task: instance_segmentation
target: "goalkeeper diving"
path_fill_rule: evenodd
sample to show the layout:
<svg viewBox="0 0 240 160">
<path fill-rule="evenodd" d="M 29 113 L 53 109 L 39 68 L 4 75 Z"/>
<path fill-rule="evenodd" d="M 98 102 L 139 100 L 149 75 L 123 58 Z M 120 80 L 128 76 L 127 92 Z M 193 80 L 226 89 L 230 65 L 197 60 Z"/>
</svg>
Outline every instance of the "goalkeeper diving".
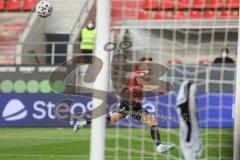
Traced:
<svg viewBox="0 0 240 160">
<path fill-rule="evenodd" d="M 151 90 L 155 90 L 160 86 L 154 85 L 152 85 L 147 82 L 146 78 L 149 74 L 150 71 L 152 58 L 146 58 L 144 57 L 140 59 L 140 63 L 136 70 L 130 75 L 128 79 L 126 79 L 124 83 L 119 88 L 119 92 L 122 98 L 121 101 L 120 105 L 114 110 L 112 115 L 110 117 L 106 117 L 106 119 L 107 123 L 112 124 L 113 124 L 119 121 L 128 115 L 132 116 L 132 117 L 148 126 L 150 129 L 151 137 L 156 147 L 156 151 L 160 153 L 164 153 L 169 151 L 173 149 L 175 146 L 174 144 L 162 144 L 160 137 L 160 135 L 156 118 L 156 116 L 149 113 L 146 109 L 142 107 L 142 100 L 144 96 L 144 92 L 151 91 Z M 86 120 L 80 119 L 82 120 L 78 120 L 74 126 L 74 130 L 75 132 L 79 131 L 80 128 L 92 123 L 91 122 L 90 120 Z"/>
</svg>

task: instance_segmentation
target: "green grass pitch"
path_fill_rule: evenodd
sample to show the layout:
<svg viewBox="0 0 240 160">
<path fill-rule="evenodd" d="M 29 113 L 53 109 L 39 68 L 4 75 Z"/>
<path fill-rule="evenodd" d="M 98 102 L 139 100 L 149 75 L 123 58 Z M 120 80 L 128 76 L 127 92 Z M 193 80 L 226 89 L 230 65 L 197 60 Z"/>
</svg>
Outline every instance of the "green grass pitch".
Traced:
<svg viewBox="0 0 240 160">
<path fill-rule="evenodd" d="M 0 160 L 89 160 L 90 128 L 81 129 L 79 133 L 73 133 L 71 128 L 0 128 Z M 156 152 L 150 137 L 149 129 L 146 128 L 136 129 L 131 128 L 127 129 L 120 129 L 113 128 L 107 129 L 106 136 L 106 160 L 139 160 L 170 159 L 172 160 L 177 159 L 181 159 L 181 153 L 179 149 L 178 129 L 160 129 L 161 138 L 164 143 L 171 142 L 175 143 L 177 147 L 172 151 L 166 154 L 162 155 Z M 233 142 L 232 138 L 233 136 L 233 129 L 202 129 L 201 134 L 203 145 L 202 159 L 211 160 L 232 160 L 233 148 L 232 149 Z"/>
</svg>

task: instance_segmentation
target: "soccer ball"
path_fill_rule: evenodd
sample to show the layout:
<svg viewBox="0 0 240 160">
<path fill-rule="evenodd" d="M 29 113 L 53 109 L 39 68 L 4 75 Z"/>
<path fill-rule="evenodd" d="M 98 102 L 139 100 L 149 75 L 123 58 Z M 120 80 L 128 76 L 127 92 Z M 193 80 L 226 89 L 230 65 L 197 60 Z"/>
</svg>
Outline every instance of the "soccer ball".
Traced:
<svg viewBox="0 0 240 160">
<path fill-rule="evenodd" d="M 36 6 L 36 11 L 39 16 L 43 18 L 45 18 L 51 15 L 53 11 L 53 9 L 51 5 L 48 1 L 44 0 L 40 0 Z"/>
</svg>

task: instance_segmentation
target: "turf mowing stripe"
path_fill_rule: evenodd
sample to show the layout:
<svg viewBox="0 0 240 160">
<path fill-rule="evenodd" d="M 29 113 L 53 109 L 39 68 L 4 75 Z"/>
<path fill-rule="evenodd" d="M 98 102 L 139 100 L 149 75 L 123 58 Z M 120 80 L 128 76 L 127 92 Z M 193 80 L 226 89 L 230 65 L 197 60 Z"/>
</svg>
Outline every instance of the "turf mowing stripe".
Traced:
<svg viewBox="0 0 240 160">
<path fill-rule="evenodd" d="M 87 155 L 32 155 L 16 154 L 0 154 L 0 156 L 7 157 L 58 157 L 73 158 L 89 158 L 89 156 Z M 138 159 L 143 157 L 139 156 L 131 156 L 131 158 L 135 159 L 136 158 Z M 105 158 L 117 158 L 114 156 L 105 156 Z M 149 157 L 144 156 L 144 159 L 152 159 L 152 157 L 147 156 Z M 120 156 L 122 157 L 117 157 L 120 158 L 128 158 L 128 156 Z M 175 160 L 175 159 L 177 160 L 177 158 L 172 158 Z M 163 159 L 165 159 L 164 157 Z"/>
</svg>

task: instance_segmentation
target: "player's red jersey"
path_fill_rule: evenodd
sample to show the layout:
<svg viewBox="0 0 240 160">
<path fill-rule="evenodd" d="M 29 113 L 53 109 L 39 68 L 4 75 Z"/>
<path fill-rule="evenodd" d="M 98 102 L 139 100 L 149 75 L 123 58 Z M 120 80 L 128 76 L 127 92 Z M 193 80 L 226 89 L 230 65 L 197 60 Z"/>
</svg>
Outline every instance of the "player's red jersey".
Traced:
<svg viewBox="0 0 240 160">
<path fill-rule="evenodd" d="M 130 78 L 125 81 L 125 84 L 128 88 L 125 93 L 124 96 L 127 100 L 127 98 L 130 100 L 134 100 L 138 102 L 141 102 L 143 97 L 143 86 L 138 83 L 137 79 L 138 77 L 142 77 L 144 74 L 145 73 L 140 70 L 136 70 L 130 77 Z"/>
<path fill-rule="evenodd" d="M 145 74 L 140 70 L 136 70 L 130 77 L 130 78 L 126 80 L 125 85 L 129 86 L 128 87 L 128 88 L 132 88 L 137 86 L 142 87 L 139 83 L 138 85 L 137 78 L 140 77 L 141 77 Z"/>
</svg>

